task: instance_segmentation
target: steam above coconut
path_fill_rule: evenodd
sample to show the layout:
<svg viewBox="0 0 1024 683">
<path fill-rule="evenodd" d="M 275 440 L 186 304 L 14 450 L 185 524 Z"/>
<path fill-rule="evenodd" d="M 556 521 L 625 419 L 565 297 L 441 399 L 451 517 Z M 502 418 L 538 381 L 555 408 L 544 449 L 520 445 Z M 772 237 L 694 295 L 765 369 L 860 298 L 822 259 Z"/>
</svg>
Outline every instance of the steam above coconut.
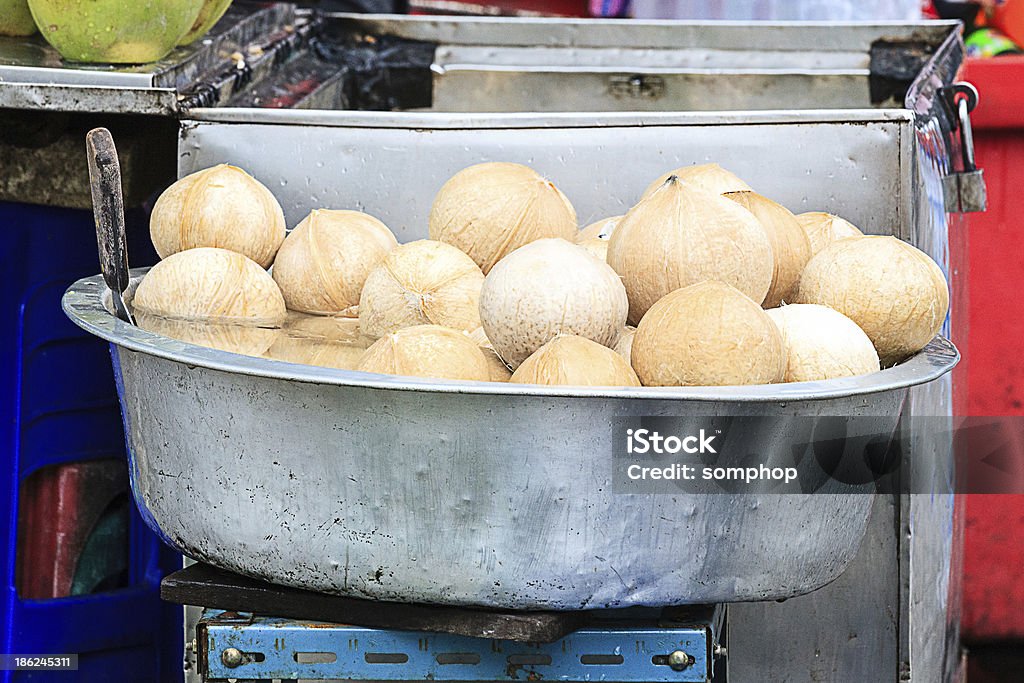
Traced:
<svg viewBox="0 0 1024 683">
<path fill-rule="evenodd" d="M 313 209 L 286 238 L 282 208 L 267 188 L 243 170 L 224 164 L 186 176 L 160 196 L 151 219 L 151 236 L 162 258 L 136 290 L 134 304 L 140 325 L 154 332 L 227 351 L 333 369 L 448 380 L 570 386 L 724 386 L 831 380 L 879 371 L 919 351 L 940 331 L 950 298 L 942 270 L 927 255 L 894 237 L 866 237 L 847 220 L 821 211 L 795 215 L 716 163 L 682 167 L 657 178 L 631 210 L 578 229 L 574 207 L 550 180 L 522 164 L 490 162 L 464 168 L 442 185 L 430 209 L 429 238 L 400 245 L 388 226 L 369 214 L 347 209 Z"/>
</svg>

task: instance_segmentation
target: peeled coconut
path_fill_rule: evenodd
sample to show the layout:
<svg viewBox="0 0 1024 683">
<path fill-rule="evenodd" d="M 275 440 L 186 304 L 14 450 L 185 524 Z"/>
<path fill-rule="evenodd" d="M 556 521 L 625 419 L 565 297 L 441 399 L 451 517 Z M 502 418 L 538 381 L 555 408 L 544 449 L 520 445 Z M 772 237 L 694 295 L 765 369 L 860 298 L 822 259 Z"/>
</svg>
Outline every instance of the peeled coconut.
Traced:
<svg viewBox="0 0 1024 683">
<path fill-rule="evenodd" d="M 621 276 L 629 297 L 629 322 L 636 325 L 654 303 L 670 292 L 706 280 L 716 280 L 733 286 L 757 302 L 763 301 L 772 282 L 774 261 L 771 244 L 765 230 L 755 216 L 737 203 L 670 176 L 657 191 L 631 209 L 619 223 L 609 242 L 608 263 Z"/>
<path fill-rule="evenodd" d="M 187 342 L 247 355 L 261 355 L 274 341 L 286 313 L 282 296 L 270 275 L 257 264 L 236 252 L 213 248 L 198 248 L 177 253 L 160 262 L 149 271 L 137 288 L 132 303 L 140 328 Z"/>
<path fill-rule="evenodd" d="M 187 320 L 230 319 L 278 326 L 284 319 L 286 312 L 284 300 L 278 287 L 268 273 L 256 263 L 236 252 L 217 248 L 196 248 L 174 254 L 155 265 L 142 280 L 134 294 L 133 305 L 139 312 Z"/>
<path fill-rule="evenodd" d="M 577 242 L 579 246 L 586 250 L 601 261 L 607 261 L 608 244 L 608 240 L 599 238 L 593 238 Z"/>
<path fill-rule="evenodd" d="M 501 359 L 494 350 L 481 347 L 481 350 L 486 359 L 489 371 L 489 381 L 496 382 L 509 382 L 512 376 L 512 372 L 508 367 Z"/>
<path fill-rule="evenodd" d="M 627 361 L 611 349 L 585 338 L 573 335 L 558 335 L 529 356 L 512 375 L 510 382 L 524 384 L 588 386 L 640 386 L 639 380 Z"/>
<path fill-rule="evenodd" d="M 623 216 L 615 216 L 592 223 L 578 232 L 576 236 L 576 243 L 587 250 L 602 261 L 607 261 L 608 241 L 616 226 Z"/>
<path fill-rule="evenodd" d="M 204 0 L 198 16 L 187 34 L 179 40 L 178 45 L 184 46 L 190 44 L 205 35 L 227 11 L 233 0 Z"/>
<path fill-rule="evenodd" d="M 34 34 L 37 29 L 28 5 L 27 0 L 0 0 L 0 36 L 28 36 Z"/>
<path fill-rule="evenodd" d="M 205 0 L 149 0 L 142 2 L 135 0 L 29 0 L 28 4 L 43 36 L 66 60 L 80 62 L 125 63 L 146 63 L 156 61 L 167 55 L 194 24 Z"/>
<path fill-rule="evenodd" d="M 838 216 L 823 212 L 808 212 L 799 214 L 795 218 L 808 239 L 812 256 L 816 255 L 829 244 L 837 240 L 849 237 L 858 237 L 863 236 L 862 231 L 852 224 Z"/>
<path fill-rule="evenodd" d="M 358 319 L 332 316 L 320 316 L 291 312 L 286 319 L 281 333 L 266 353 L 267 358 L 308 365 L 349 370 L 355 369 L 366 349 L 375 341 L 361 332 Z"/>
<path fill-rule="evenodd" d="M 878 356 L 870 340 L 857 324 L 842 314 L 828 307 L 812 304 L 795 304 L 767 310 L 767 314 L 780 330 L 787 356 L 787 366 L 784 382 L 812 381 L 861 375 L 878 371 L 880 367 Z"/>
<path fill-rule="evenodd" d="M 726 193 L 724 196 L 747 209 L 759 220 L 767 235 L 771 244 L 773 256 L 773 273 L 770 287 L 762 304 L 764 308 L 773 308 L 784 302 L 792 301 L 799 283 L 800 276 L 811 256 L 809 240 L 793 214 L 783 206 L 763 196 L 751 191 Z"/>
<path fill-rule="evenodd" d="M 481 326 L 466 334 L 478 345 L 486 358 L 490 371 L 491 381 L 498 382 L 506 382 L 510 380 L 512 372 L 505 363 L 498 355 L 493 346 L 487 337 Z"/>
<path fill-rule="evenodd" d="M 358 371 L 441 379 L 491 381 L 491 370 L 481 349 L 464 333 L 437 325 L 421 325 L 402 329 L 382 337 L 370 346 L 357 366 Z"/>
<path fill-rule="evenodd" d="M 273 277 L 280 287 L 289 309 L 306 313 L 354 315 L 367 277 L 398 244 L 392 232 L 378 219 L 358 211 L 321 209 L 312 211 L 288 236 L 282 245 L 274 264 Z"/>
<path fill-rule="evenodd" d="M 631 363 L 631 351 L 636 331 L 635 327 L 626 325 L 617 343 L 613 349 L 622 356 L 626 361 Z"/>
<path fill-rule="evenodd" d="M 483 329 L 500 357 L 513 368 L 558 334 L 575 334 L 609 347 L 614 346 L 622 331 L 629 306 L 625 288 L 612 268 L 582 248 L 562 239 L 541 239 L 519 248 L 500 261 L 485 278 L 480 297 L 480 315 Z"/>
<path fill-rule="evenodd" d="M 468 332 L 467 334 L 479 347 L 486 348 L 493 350 L 493 345 L 488 338 L 482 326 Z"/>
<path fill-rule="evenodd" d="M 624 217 L 620 215 L 607 218 L 592 223 L 579 231 L 576 236 L 576 243 L 583 243 L 589 240 L 594 239 L 608 240 L 613 232 L 617 224 Z"/>
<path fill-rule="evenodd" d="M 469 332 L 480 327 L 479 297 L 484 275 L 474 261 L 459 249 L 445 243 L 432 240 L 421 240 L 402 245 L 390 252 L 367 278 L 360 297 L 359 315 L 364 331 L 371 336 L 378 337 L 405 327 L 426 324 L 435 324 Z"/>
<path fill-rule="evenodd" d="M 645 199 L 661 187 L 669 177 L 674 176 L 686 183 L 697 187 L 713 194 L 723 194 L 733 192 L 741 192 L 754 190 L 748 184 L 734 174 L 715 163 L 707 163 L 698 165 L 684 166 L 665 173 L 649 185 L 640 199 Z"/>
<path fill-rule="evenodd" d="M 436 196 L 429 217 L 429 238 L 451 244 L 469 255 L 486 274 L 499 260 L 519 247 L 541 238 L 559 238 L 573 240 L 577 230 L 576 213 L 569 201 L 552 183 L 527 166 L 502 162 L 490 162 L 474 165 L 462 170 L 447 181 Z"/>
<path fill-rule="evenodd" d="M 735 288 L 720 282 L 706 281 L 672 292 L 654 304 L 641 321 L 635 334 L 631 354 L 632 365 L 644 386 L 721 385 L 748 385 L 780 382 L 785 374 L 786 356 L 780 332 L 758 303 Z"/>
<path fill-rule="evenodd" d="M 949 304 L 948 286 L 940 268 L 927 254 L 893 236 L 866 236 L 843 239 L 832 243 L 811 259 L 803 273 L 796 303 L 810 303 L 828 306 L 853 320 L 872 340 L 883 366 L 889 366 L 922 349 L 939 331 L 947 315 Z"/>
<path fill-rule="evenodd" d="M 268 189 L 242 169 L 224 163 L 189 175 L 170 186 L 157 200 L 150 219 L 150 233 L 153 244 L 161 259 L 188 249 L 200 247 L 214 247 L 232 250 L 244 255 L 267 269 L 285 238 L 286 228 L 282 207 Z"/>
</svg>

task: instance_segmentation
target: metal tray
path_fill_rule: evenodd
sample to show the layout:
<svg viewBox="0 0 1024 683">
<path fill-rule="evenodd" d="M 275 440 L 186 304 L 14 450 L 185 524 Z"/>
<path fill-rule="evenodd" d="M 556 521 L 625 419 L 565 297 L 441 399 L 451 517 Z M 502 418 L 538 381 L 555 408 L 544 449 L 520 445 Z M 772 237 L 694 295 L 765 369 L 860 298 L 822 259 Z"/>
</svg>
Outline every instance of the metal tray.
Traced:
<svg viewBox="0 0 1024 683">
<path fill-rule="evenodd" d="M 940 338 L 904 365 L 867 376 L 822 382 L 767 386 L 613 389 L 446 382 L 307 367 L 202 348 L 152 334 L 118 321 L 104 303 L 105 287 L 97 276 L 77 282 L 64 297 L 64 309 L 75 323 L 110 342 L 130 450 L 132 489 L 146 520 L 183 554 L 242 574 L 308 589 L 373 599 L 527 609 L 575 609 L 781 599 L 809 592 L 835 579 L 853 558 L 865 530 L 872 497 L 837 487 L 834 493 L 741 495 L 625 494 L 614 492 L 609 427 L 616 418 L 659 416 L 702 418 L 725 415 L 777 416 L 772 439 L 752 445 L 768 455 L 791 452 L 794 417 L 882 415 L 895 430 L 909 387 L 934 380 L 949 371 L 959 358 L 953 346 Z"/>
</svg>

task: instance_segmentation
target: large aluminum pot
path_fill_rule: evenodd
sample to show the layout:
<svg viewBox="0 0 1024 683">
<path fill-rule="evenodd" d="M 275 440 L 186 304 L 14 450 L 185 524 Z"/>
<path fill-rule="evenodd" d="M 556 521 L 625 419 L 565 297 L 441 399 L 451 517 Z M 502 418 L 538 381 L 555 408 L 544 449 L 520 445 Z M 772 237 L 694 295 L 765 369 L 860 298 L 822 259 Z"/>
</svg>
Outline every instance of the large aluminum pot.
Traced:
<svg viewBox="0 0 1024 683">
<path fill-rule="evenodd" d="M 844 493 L 713 495 L 616 492 L 612 482 L 611 423 L 618 418 L 640 416 L 768 415 L 779 418 L 770 438 L 755 445 L 768 454 L 789 449 L 787 423 L 801 416 L 886 416 L 888 428 L 895 429 L 909 387 L 936 379 L 953 368 L 959 356 L 952 344 L 940 339 L 905 364 L 873 375 L 826 382 L 768 386 L 612 389 L 552 387 L 424 380 L 309 367 L 216 351 L 161 337 L 118 321 L 103 302 L 110 297 L 99 276 L 78 281 L 64 296 L 64 310 L 76 324 L 110 342 L 130 452 L 133 493 L 148 523 L 171 545 L 190 557 L 252 577 L 318 591 L 374 599 L 524 609 L 571 609 L 781 599 L 809 592 L 835 579 L 854 557 L 865 530 L 873 496 Z"/>
</svg>

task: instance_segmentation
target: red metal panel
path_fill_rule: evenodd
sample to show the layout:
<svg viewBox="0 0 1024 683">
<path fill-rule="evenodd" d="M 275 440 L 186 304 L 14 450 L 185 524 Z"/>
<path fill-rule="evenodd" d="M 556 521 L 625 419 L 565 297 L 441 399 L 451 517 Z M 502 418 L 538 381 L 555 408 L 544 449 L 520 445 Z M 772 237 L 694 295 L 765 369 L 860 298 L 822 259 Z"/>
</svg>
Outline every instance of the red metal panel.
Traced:
<svg viewBox="0 0 1024 683">
<path fill-rule="evenodd" d="M 1024 636 L 1024 584 L 1021 580 L 1024 567 L 1024 497 L 1004 495 L 975 495 L 968 496 L 965 536 L 964 597 L 962 626 L 964 637 L 970 640 L 1018 640 Z"/>
<path fill-rule="evenodd" d="M 978 87 L 981 95 L 978 107 L 972 114 L 973 127 L 986 130 L 995 129 L 1005 129 L 1016 130 L 1018 135 L 1024 126 L 1024 113 L 1020 110 L 1024 100 L 1024 73 L 1024 55 L 985 59 L 969 60 L 966 70 L 967 79 Z"/>
<path fill-rule="evenodd" d="M 971 332 L 968 372 L 968 407 L 970 415 L 1024 415 L 1024 305 L 1021 301 L 1021 289 L 1024 284 L 1024 222 L 1017 215 L 1024 179 L 1024 56 L 969 61 L 966 78 L 977 86 L 981 95 L 979 107 L 973 114 L 978 165 L 984 169 L 989 199 L 988 212 L 971 216 L 969 266 L 971 301 L 969 324 Z M 965 535 L 963 632 L 971 640 L 1019 639 L 1024 637 L 1024 496 L 998 495 L 972 495 L 968 497 Z M 1015 488 L 1024 489 L 1024 481 Z"/>
</svg>

